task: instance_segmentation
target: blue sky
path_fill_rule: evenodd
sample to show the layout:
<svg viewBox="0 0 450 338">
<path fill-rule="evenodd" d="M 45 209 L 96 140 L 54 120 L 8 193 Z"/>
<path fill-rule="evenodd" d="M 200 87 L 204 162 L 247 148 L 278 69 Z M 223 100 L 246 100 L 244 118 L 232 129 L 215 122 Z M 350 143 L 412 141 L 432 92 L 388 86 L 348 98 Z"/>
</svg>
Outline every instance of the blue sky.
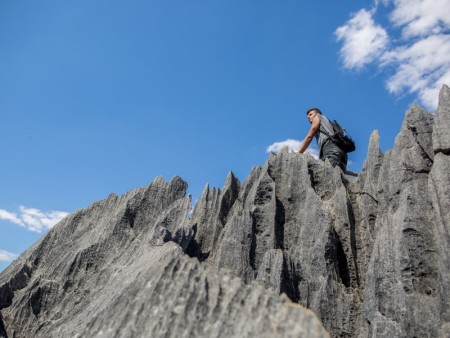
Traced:
<svg viewBox="0 0 450 338">
<path fill-rule="evenodd" d="M 450 80 L 449 0 L 321 1 L 108 1 L 4 1 L 0 3 L 0 141 L 2 152 L 0 208 L 0 271 L 64 216 L 112 193 L 122 194 L 133 188 L 147 185 L 159 174 L 168 180 L 177 175 L 187 180 L 194 203 L 206 183 L 220 188 L 230 170 L 243 182 L 254 165 L 263 165 L 269 150 L 287 144 L 297 149 L 309 129 L 305 109 L 316 106 L 345 127 L 357 142 L 357 151 L 350 154 L 350 170 L 359 171 L 365 158 L 370 134 L 375 128 L 380 132 L 382 150 L 391 148 L 406 111 L 414 101 L 434 112 L 439 88 Z"/>
</svg>

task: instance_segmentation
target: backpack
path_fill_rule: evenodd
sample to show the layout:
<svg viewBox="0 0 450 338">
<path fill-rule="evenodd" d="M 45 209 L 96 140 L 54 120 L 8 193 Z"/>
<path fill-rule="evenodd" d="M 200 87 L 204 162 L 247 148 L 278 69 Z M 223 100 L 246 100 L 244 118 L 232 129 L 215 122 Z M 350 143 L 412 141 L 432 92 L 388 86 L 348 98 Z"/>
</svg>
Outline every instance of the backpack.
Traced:
<svg viewBox="0 0 450 338">
<path fill-rule="evenodd" d="M 341 127 L 335 119 L 332 123 L 330 120 L 330 122 L 333 128 L 333 134 L 331 135 L 325 131 L 323 129 L 322 131 L 329 139 L 344 151 L 347 153 L 352 152 L 356 149 L 355 143 L 350 136 L 346 131 L 346 130 Z"/>
</svg>

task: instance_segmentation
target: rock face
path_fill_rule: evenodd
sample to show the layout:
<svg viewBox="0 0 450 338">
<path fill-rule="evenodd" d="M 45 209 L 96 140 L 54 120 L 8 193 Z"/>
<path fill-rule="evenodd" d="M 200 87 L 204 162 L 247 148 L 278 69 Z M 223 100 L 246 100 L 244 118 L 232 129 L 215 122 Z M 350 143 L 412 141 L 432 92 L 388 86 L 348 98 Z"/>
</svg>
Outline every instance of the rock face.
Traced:
<svg viewBox="0 0 450 338">
<path fill-rule="evenodd" d="M 262 167 L 255 167 L 242 185 L 231 172 L 220 190 L 206 186 L 190 217 L 190 199 L 186 195 L 186 183 L 178 177 L 167 183 L 159 177 L 147 187 L 134 190 L 121 197 L 114 195 L 70 215 L 8 267 L 0 276 L 0 337 L 181 337 L 328 337 L 328 330 L 332 337 L 450 337 L 450 89 L 444 85 L 436 116 L 414 105 L 407 113 L 393 149 L 383 154 L 378 147 L 379 135 L 375 131 L 371 137 L 367 158 L 357 179 L 349 180 L 327 162 L 317 161 L 308 155 L 292 154 L 286 151 L 271 155 Z"/>
<path fill-rule="evenodd" d="M 3 323 L 3 319 L 0 312 L 0 338 L 5 338 L 7 337 L 6 332 L 6 330 Z"/>
<path fill-rule="evenodd" d="M 285 337 L 328 337 L 319 320 L 312 312 L 274 293 L 269 293 L 260 285 L 246 286 L 238 277 L 233 277 L 199 262 L 184 253 L 194 234 L 188 215 L 191 208 L 190 198 L 186 196 L 187 184 L 178 177 L 167 183 L 162 178 L 158 178 L 147 187 L 134 190 L 121 197 L 113 195 L 65 218 L 44 237 L 9 266 L 0 276 L 0 306 L 4 321 L 8 337 L 234 337 L 238 336 Z"/>
</svg>

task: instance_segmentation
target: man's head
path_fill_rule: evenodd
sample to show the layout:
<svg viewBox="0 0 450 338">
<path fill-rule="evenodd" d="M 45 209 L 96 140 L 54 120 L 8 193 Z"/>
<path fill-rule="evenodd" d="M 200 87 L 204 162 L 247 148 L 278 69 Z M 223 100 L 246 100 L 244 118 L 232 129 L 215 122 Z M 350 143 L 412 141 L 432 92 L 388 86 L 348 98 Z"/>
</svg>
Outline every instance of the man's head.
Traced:
<svg viewBox="0 0 450 338">
<path fill-rule="evenodd" d="M 308 119 L 311 124 L 313 119 L 317 114 L 322 114 L 320 110 L 317 108 L 310 108 L 312 109 L 308 109 L 306 113 Z"/>
</svg>

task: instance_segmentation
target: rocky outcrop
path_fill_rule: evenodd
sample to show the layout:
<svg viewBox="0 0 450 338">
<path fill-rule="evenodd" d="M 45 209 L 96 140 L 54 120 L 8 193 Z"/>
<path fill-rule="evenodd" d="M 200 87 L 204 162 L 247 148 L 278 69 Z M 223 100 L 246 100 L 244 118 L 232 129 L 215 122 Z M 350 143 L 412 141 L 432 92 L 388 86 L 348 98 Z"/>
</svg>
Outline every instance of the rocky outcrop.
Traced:
<svg viewBox="0 0 450 338">
<path fill-rule="evenodd" d="M 443 337 L 450 337 L 450 233 L 450 90 L 446 85 L 441 89 L 439 105 L 435 119 L 433 133 L 433 140 L 434 162 L 429 176 L 428 185 L 428 192 L 432 203 L 434 218 L 434 225 L 433 229 L 435 233 L 436 245 L 436 251 L 438 277 L 437 284 L 439 300 L 439 323 L 441 327 L 439 334 Z"/>
<path fill-rule="evenodd" d="M 254 168 L 243 184 L 230 172 L 222 189 L 206 186 L 191 215 L 190 199 L 186 194 L 186 183 L 178 177 L 167 183 L 159 177 L 147 187 L 134 190 L 121 197 L 113 195 L 67 217 L 0 275 L 0 307 L 6 331 L 0 333 L 12 337 L 170 336 L 221 337 L 324 337 L 328 335 L 322 325 L 335 337 L 450 337 L 450 255 L 450 90 L 444 85 L 437 114 L 432 114 L 415 105 L 407 112 L 393 149 L 383 154 L 379 147 L 379 136 L 376 131 L 371 135 L 367 158 L 357 179 L 346 178 L 340 169 L 306 155 L 283 152 L 271 155 L 263 166 Z"/>
<path fill-rule="evenodd" d="M 361 337 L 373 336 L 412 337 L 437 336 L 439 312 L 437 288 L 436 243 L 434 229 L 433 209 L 427 192 L 428 176 L 433 164 L 432 137 L 433 115 L 414 105 L 407 113 L 403 125 L 390 155 L 383 160 L 378 177 L 378 192 L 375 196 L 379 203 L 375 224 L 375 240 L 367 271 L 366 286 L 364 292 L 363 324 Z"/>
<path fill-rule="evenodd" d="M 121 197 L 112 194 L 108 198 L 70 215 L 49 232 L 46 236 L 23 254 L 0 275 L 0 307 L 9 337 L 196 337 L 233 337 L 237 336 L 288 337 L 328 337 L 327 333 L 313 313 L 274 293 L 269 293 L 260 285 L 247 286 L 239 279 L 207 266 L 183 253 L 191 242 L 194 231 L 190 226 L 190 198 L 186 196 L 187 184 L 178 177 L 167 183 L 162 178 L 158 178 L 147 187 L 134 190 Z"/>
<path fill-rule="evenodd" d="M 3 323 L 3 319 L 1 313 L 0 314 L 0 338 L 7 338 L 7 336 L 5 327 Z"/>
<path fill-rule="evenodd" d="M 440 93 L 439 101 L 439 105 L 435 119 L 433 131 L 433 149 L 435 153 L 443 153 L 449 156 L 450 152 L 450 132 L 449 134 L 450 122 L 449 118 L 450 116 L 450 89 L 444 85 Z"/>
<path fill-rule="evenodd" d="M 415 105 L 408 111 L 393 149 L 383 154 L 379 147 L 379 134 L 375 131 L 371 136 L 367 158 L 358 179 L 349 181 L 327 163 L 318 162 L 309 157 L 285 152 L 270 157 L 264 166 L 255 168 L 242 186 L 234 204 L 227 210 L 228 222 L 218 222 L 217 214 L 206 219 L 195 211 L 193 217 L 193 227 L 223 229 L 218 242 L 204 250 L 201 245 L 197 248 L 207 263 L 220 269 L 226 269 L 248 282 L 255 280 L 274 292 L 287 294 L 291 300 L 312 309 L 320 318 L 325 327 L 336 337 L 414 337 L 445 336 L 448 329 L 449 241 L 449 174 L 448 149 L 450 102 L 449 88 L 444 86 L 441 93 L 438 113 L 434 115 Z M 201 198 L 203 206 L 214 202 L 208 198 L 212 192 L 206 189 Z M 212 190 L 216 199 L 220 199 L 221 190 Z"/>
<path fill-rule="evenodd" d="M 348 335 L 356 329 L 356 322 L 349 314 L 356 310 L 354 303 L 358 301 L 357 287 L 359 282 L 355 256 L 350 200 L 340 171 L 329 164 L 318 163 L 312 157 L 293 154 L 284 151 L 277 155 L 271 155 L 264 167 L 254 168 L 249 177 L 243 184 L 232 205 L 225 209 L 217 207 L 211 216 L 204 218 L 204 211 L 212 208 L 202 206 L 219 205 L 223 192 L 229 191 L 232 180 L 228 179 L 222 190 L 205 189 L 192 216 L 192 227 L 199 229 L 223 229 L 214 245 L 202 246 L 202 241 L 195 238 L 205 236 L 198 232 L 194 238 L 200 257 L 206 257 L 204 262 L 221 270 L 226 270 L 248 282 L 255 280 L 277 293 L 285 293 L 292 300 L 312 309 L 319 314 L 323 314 L 322 321 L 331 331 L 336 330 Z M 220 219 L 218 209 L 228 216 L 225 223 Z"/>
</svg>

